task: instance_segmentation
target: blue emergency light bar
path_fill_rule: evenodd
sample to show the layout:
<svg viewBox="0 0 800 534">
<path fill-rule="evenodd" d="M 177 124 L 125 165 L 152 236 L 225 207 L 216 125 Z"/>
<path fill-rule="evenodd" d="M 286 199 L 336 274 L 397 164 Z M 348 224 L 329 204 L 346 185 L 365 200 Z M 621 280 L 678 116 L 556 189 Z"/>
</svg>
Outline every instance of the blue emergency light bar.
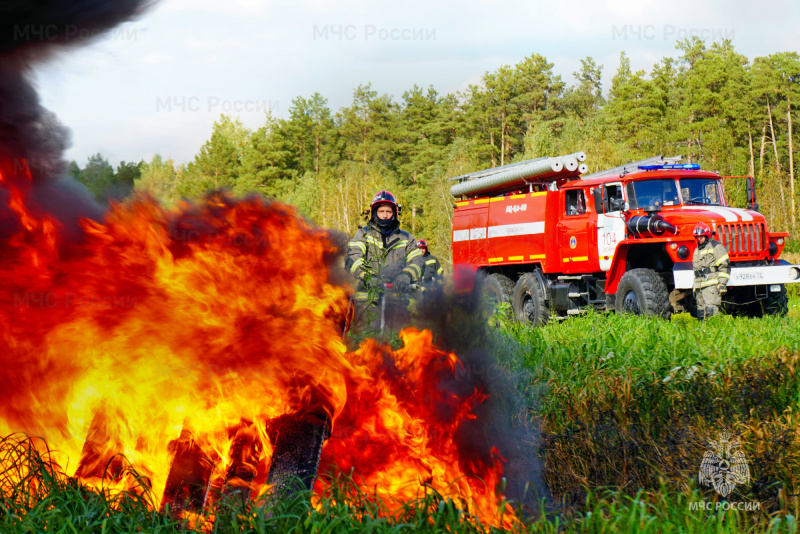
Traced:
<svg viewBox="0 0 800 534">
<path fill-rule="evenodd" d="M 686 164 L 670 164 L 648 165 L 642 165 L 637 168 L 644 170 L 699 170 L 701 165 L 694 163 L 688 163 Z"/>
</svg>

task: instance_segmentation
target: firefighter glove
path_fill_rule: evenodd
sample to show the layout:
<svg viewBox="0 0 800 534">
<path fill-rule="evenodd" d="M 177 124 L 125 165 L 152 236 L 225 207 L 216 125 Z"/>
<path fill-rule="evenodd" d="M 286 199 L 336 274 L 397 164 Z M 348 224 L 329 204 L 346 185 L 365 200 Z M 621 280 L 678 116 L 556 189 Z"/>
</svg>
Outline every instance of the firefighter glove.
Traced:
<svg viewBox="0 0 800 534">
<path fill-rule="evenodd" d="M 401 272 L 395 279 L 393 283 L 394 287 L 401 293 L 407 293 L 413 280 L 410 274 L 406 272 Z"/>
<path fill-rule="evenodd" d="M 726 294 L 727 292 L 727 288 L 725 285 L 721 284 L 718 287 L 718 291 L 720 295 Z"/>
</svg>

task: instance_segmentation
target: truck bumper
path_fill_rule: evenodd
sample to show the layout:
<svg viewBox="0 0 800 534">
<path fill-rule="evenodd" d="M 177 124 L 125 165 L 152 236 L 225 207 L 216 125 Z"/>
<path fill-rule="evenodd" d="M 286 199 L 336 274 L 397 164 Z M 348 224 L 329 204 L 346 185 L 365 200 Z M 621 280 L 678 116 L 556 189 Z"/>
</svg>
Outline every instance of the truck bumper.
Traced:
<svg viewBox="0 0 800 534">
<path fill-rule="evenodd" d="M 748 267 L 740 267 L 732 266 L 728 286 L 747 286 L 800 283 L 800 265 L 793 265 L 783 260 L 778 260 L 775 265 Z M 674 264 L 673 274 L 676 289 L 691 289 L 693 284 L 694 276 L 692 265 L 689 261 Z"/>
</svg>

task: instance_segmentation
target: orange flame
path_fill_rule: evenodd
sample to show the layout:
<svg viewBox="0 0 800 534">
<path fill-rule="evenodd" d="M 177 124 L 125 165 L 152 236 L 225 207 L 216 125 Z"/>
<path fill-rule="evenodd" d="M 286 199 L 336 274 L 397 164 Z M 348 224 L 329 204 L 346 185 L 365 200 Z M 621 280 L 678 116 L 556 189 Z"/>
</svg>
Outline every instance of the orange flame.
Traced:
<svg viewBox="0 0 800 534">
<path fill-rule="evenodd" d="M 111 208 L 103 223 L 82 220 L 83 240 L 71 244 L 59 239 L 59 221 L 40 210 L 31 196 L 30 173 L 16 173 L 7 162 L 0 162 L 0 176 L 15 225 L 9 238 L 0 243 L 0 355 L 0 436 L 20 431 L 46 438 L 55 465 L 92 486 L 134 491 L 140 483 L 127 467 L 134 467 L 158 499 L 164 492 L 175 450 L 195 447 L 203 453 L 213 487 L 225 482 L 263 493 L 273 445 L 265 428 L 278 416 L 321 407 L 332 419 L 332 436 L 325 442 L 320 470 L 352 471 L 363 485 L 388 501 L 415 498 L 425 486 L 456 497 L 484 522 L 510 525 L 514 514 L 498 493 L 504 462 L 495 449 L 479 454 L 455 440 L 487 395 L 458 381 L 459 358 L 435 348 L 430 331 L 405 330 L 401 335 L 406 346 L 398 351 L 369 340 L 353 353 L 342 342 L 341 321 L 348 309 L 350 289 L 337 281 L 331 266 L 339 254 L 328 233 L 306 223 L 291 206 L 255 198 L 237 200 L 218 192 L 198 204 L 183 203 L 169 211 L 147 196 Z M 314 492 L 324 495 L 327 483 L 319 477 Z M 235 462 L 238 472 L 226 473 Z"/>
</svg>

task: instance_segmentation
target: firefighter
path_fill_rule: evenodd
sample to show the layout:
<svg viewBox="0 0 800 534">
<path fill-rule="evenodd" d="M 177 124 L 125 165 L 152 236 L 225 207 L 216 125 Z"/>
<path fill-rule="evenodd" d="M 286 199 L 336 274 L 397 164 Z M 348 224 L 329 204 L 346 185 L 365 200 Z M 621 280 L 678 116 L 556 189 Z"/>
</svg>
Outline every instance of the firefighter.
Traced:
<svg viewBox="0 0 800 534">
<path fill-rule="evenodd" d="M 440 288 L 444 281 L 443 276 L 443 269 L 438 259 L 429 252 L 428 245 L 425 239 L 421 239 L 416 243 L 422 254 L 425 266 L 422 277 L 422 283 L 426 288 L 435 289 Z"/>
<path fill-rule="evenodd" d="M 700 222 L 694 227 L 693 234 L 697 242 L 697 247 L 694 252 L 693 259 L 694 278 L 693 291 L 697 306 L 697 315 L 700 320 L 714 315 L 718 312 L 721 305 L 721 296 L 726 293 L 728 281 L 730 277 L 730 266 L 728 253 L 724 246 L 712 238 L 712 231 L 706 223 Z"/>
<path fill-rule="evenodd" d="M 380 323 L 379 319 L 380 311 L 373 309 L 379 305 L 385 306 L 385 300 L 381 299 L 387 283 L 391 283 L 394 291 L 401 296 L 408 294 L 413 283 L 421 279 L 425 265 L 422 251 L 418 247 L 414 236 L 400 229 L 398 207 L 395 197 L 389 191 L 383 190 L 374 195 L 370 205 L 370 217 L 367 225 L 358 229 L 348 244 L 345 268 L 359 280 L 354 297 L 357 309 L 357 315 L 370 315 L 364 319 L 376 327 Z"/>
</svg>

